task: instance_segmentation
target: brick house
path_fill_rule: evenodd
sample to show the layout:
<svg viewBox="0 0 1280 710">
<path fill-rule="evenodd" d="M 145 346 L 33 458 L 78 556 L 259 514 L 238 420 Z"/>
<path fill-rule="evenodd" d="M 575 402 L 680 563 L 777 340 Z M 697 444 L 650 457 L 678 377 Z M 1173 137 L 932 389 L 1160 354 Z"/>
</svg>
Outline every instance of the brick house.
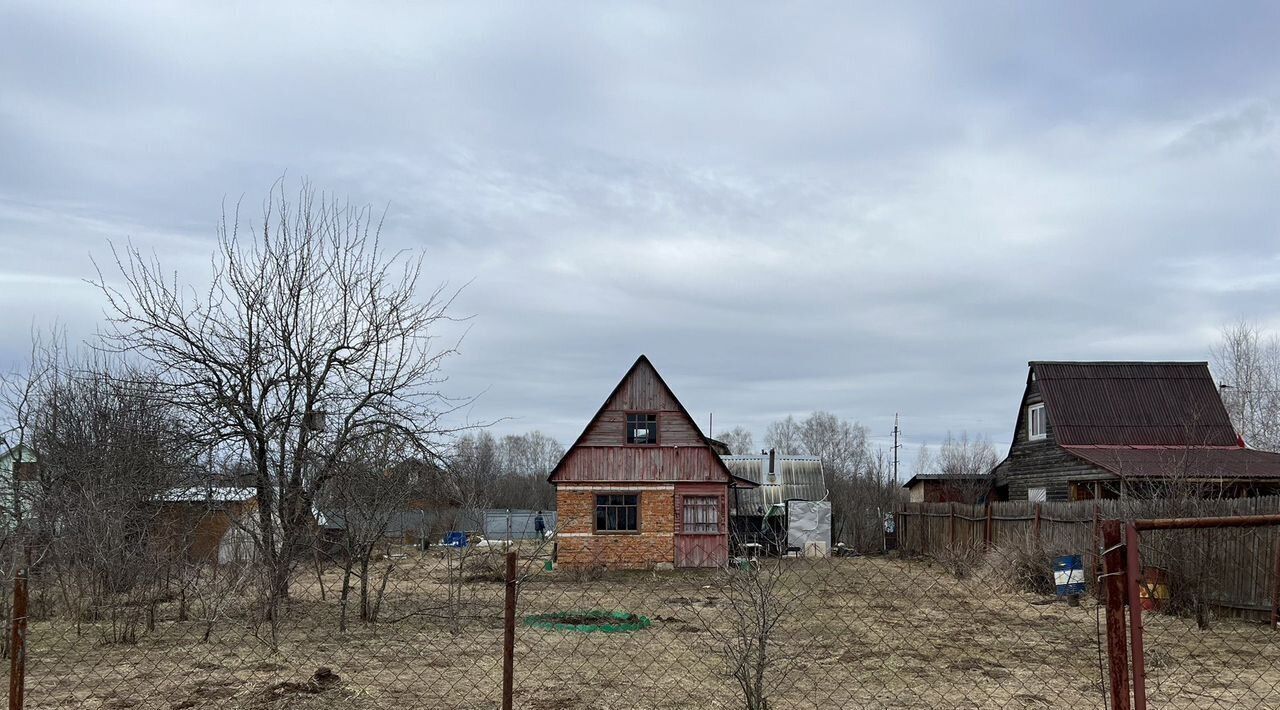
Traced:
<svg viewBox="0 0 1280 710">
<path fill-rule="evenodd" d="M 614 569 L 632 569 L 719 566 L 729 561 L 728 499 L 731 487 L 754 487 L 752 482 L 733 476 L 718 454 L 717 442 L 707 438 L 647 358 L 641 354 L 551 473 L 548 480 L 555 486 L 559 526 L 557 560 L 562 565 L 581 567 L 598 565 Z"/>
</svg>

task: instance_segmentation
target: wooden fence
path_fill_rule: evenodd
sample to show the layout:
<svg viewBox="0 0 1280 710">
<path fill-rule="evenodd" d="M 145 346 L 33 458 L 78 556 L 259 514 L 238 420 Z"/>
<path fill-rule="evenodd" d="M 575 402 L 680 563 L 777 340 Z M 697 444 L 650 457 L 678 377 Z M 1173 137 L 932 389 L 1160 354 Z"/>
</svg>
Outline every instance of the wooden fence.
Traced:
<svg viewBox="0 0 1280 710">
<path fill-rule="evenodd" d="M 916 503 L 903 505 L 896 513 L 897 546 L 905 553 L 941 557 L 948 553 L 1015 547 L 1040 550 L 1047 556 L 1081 554 L 1087 570 L 1097 570 L 1101 521 L 1111 519 L 1129 520 L 1150 518 L 1232 516 L 1280 513 L 1280 496 L 1239 499 L 1205 500 L 1103 500 L 1060 503 L 1003 502 L 981 505 L 950 503 Z M 1156 568 L 1175 576 L 1194 570 L 1215 607 L 1261 618 L 1269 617 L 1278 583 L 1275 563 L 1280 552 L 1280 527 L 1255 527 L 1142 532 L 1140 546 L 1143 568 Z"/>
</svg>

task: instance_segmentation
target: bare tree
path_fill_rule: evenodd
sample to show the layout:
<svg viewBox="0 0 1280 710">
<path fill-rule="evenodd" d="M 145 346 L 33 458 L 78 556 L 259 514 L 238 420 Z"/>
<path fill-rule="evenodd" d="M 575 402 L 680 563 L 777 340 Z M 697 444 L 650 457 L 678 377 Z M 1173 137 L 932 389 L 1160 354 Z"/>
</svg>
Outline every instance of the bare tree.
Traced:
<svg viewBox="0 0 1280 710">
<path fill-rule="evenodd" d="M 422 259 L 385 251 L 380 241 L 381 224 L 367 207 L 355 207 L 319 194 L 305 183 L 291 201 L 279 181 L 264 204 L 262 221 L 243 236 L 238 211 L 222 218 L 208 286 L 189 286 L 133 246 L 112 249 L 116 281 L 99 272 L 96 283 L 108 302 L 107 346 L 154 364 L 163 377 L 158 393 L 196 418 L 208 443 L 244 452 L 258 497 L 257 556 L 266 576 L 265 617 L 274 620 L 288 591 L 291 571 L 304 552 L 313 524 L 313 505 L 353 446 L 392 431 L 427 451 L 444 429 L 441 419 L 455 404 L 440 392 L 443 362 L 456 348 L 436 344 L 453 299 L 443 286 L 424 292 L 420 287 Z"/>
<path fill-rule="evenodd" d="M 134 642 L 145 608 L 148 630 L 154 626 L 155 610 L 169 576 L 170 565 L 185 552 L 164 534 L 161 509 L 157 504 L 168 490 L 191 480 L 196 452 L 191 443 L 193 438 L 181 411 L 157 392 L 155 375 L 99 356 L 71 365 L 59 361 L 42 387 L 33 420 L 32 446 L 39 454 L 30 509 L 59 588 L 64 606 L 77 618 L 106 614 L 109 625 L 102 639 L 108 642 Z"/>
<path fill-rule="evenodd" d="M 991 473 L 999 460 L 995 447 L 982 435 L 971 438 L 966 430 L 957 437 L 949 431 L 933 460 L 934 472 L 947 478 L 946 485 L 956 502 L 971 504 L 979 503 L 988 496 L 992 487 Z"/>
<path fill-rule="evenodd" d="M 755 453 L 754 441 L 752 433 L 744 427 L 740 426 L 735 426 L 734 428 L 721 434 L 717 438 L 728 446 L 731 453 L 735 455 L 749 455 Z"/>
<path fill-rule="evenodd" d="M 1211 349 L 1213 369 L 1220 385 L 1223 401 L 1237 431 L 1251 447 L 1271 451 L 1280 451 L 1280 339 L 1274 334 L 1267 334 L 1255 325 L 1243 320 L 1223 328 L 1219 342 Z"/>
<path fill-rule="evenodd" d="M 783 454 L 799 454 L 804 453 L 804 446 L 801 436 L 801 426 L 791 414 L 784 419 L 769 423 L 764 436 L 764 446 L 774 449 Z"/>
<path fill-rule="evenodd" d="M 855 476 L 864 470 L 868 461 L 867 429 L 856 422 L 841 419 L 830 412 L 815 411 L 800 423 L 800 439 L 803 450 L 795 453 L 805 453 L 821 458 L 829 482 L 836 477 Z"/>
</svg>

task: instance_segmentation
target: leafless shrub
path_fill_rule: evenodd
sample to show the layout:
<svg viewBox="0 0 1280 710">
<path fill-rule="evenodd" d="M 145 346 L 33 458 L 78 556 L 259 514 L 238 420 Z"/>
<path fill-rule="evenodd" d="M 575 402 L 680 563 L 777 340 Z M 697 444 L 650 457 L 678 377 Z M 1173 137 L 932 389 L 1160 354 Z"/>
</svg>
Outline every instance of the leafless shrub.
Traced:
<svg viewBox="0 0 1280 710">
<path fill-rule="evenodd" d="M 210 642 L 217 626 L 238 603 L 243 603 L 252 577 L 251 565 L 247 563 L 233 562 L 225 564 L 208 564 L 194 565 L 194 581 L 190 588 L 190 593 L 194 601 L 193 608 L 195 617 L 202 627 L 201 642 Z"/>
<path fill-rule="evenodd" d="M 1053 575 L 1053 557 L 1040 541 L 1029 533 L 1022 538 L 1004 542 L 988 551 L 981 558 L 981 565 L 974 574 L 985 584 L 997 589 L 1041 595 L 1053 595 L 1056 590 Z"/>
<path fill-rule="evenodd" d="M 983 563 L 986 556 L 981 546 L 968 543 L 961 543 L 953 546 L 948 544 L 934 554 L 934 558 L 942 568 L 957 579 L 964 579 L 970 577 Z"/>
<path fill-rule="evenodd" d="M 793 612 L 802 594 L 802 585 L 798 584 L 792 566 L 807 564 L 801 560 L 773 559 L 733 565 L 722 570 L 713 586 L 724 600 L 713 609 L 693 607 L 700 621 L 739 689 L 744 710 L 766 710 L 770 708 L 770 692 L 796 658 L 795 652 L 781 644 L 782 624 Z"/>
</svg>

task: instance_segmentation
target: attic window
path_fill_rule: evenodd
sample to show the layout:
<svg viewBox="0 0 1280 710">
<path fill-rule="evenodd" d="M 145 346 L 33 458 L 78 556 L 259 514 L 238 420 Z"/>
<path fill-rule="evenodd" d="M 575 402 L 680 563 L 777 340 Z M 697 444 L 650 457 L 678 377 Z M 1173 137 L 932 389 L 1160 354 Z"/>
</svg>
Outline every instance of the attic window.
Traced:
<svg viewBox="0 0 1280 710">
<path fill-rule="evenodd" d="M 653 445 L 658 443 L 657 420 L 657 414 L 633 413 L 627 413 L 627 443 L 635 445 Z"/>
<path fill-rule="evenodd" d="M 1042 440 L 1047 438 L 1047 431 L 1046 418 L 1044 408 L 1044 404 L 1040 403 L 1029 406 L 1027 412 L 1027 423 L 1028 439 L 1033 441 L 1038 440 Z"/>
</svg>

